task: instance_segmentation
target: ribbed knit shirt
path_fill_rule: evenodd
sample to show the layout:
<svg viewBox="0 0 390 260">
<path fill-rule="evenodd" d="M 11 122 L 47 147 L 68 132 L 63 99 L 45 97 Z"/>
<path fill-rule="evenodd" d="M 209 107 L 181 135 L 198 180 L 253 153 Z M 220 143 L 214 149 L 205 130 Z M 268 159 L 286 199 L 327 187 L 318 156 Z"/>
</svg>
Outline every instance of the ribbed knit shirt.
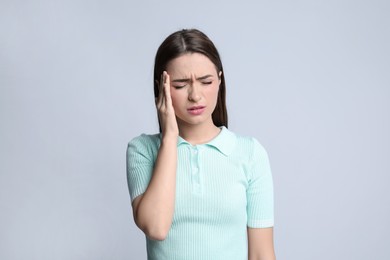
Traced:
<svg viewBox="0 0 390 260">
<path fill-rule="evenodd" d="M 206 144 L 192 145 L 182 138 L 178 137 L 178 157 L 176 179 L 176 191 L 174 215 L 172 224 L 166 239 L 162 241 L 151 240 L 146 236 L 148 260 L 248 260 L 247 227 L 256 228 L 272 227 L 274 223 L 273 198 L 273 182 L 267 152 L 255 138 L 240 136 L 221 126 L 221 132 L 212 140 Z M 149 135 L 142 134 L 129 142 L 127 150 L 127 179 L 131 200 L 144 193 L 151 179 L 161 140 L 161 134 Z"/>
</svg>

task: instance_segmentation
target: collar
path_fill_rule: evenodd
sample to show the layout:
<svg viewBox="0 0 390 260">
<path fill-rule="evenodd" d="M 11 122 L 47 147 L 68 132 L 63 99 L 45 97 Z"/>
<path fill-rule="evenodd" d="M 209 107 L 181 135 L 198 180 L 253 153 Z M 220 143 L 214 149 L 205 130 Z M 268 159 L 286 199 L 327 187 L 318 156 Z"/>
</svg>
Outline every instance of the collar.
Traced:
<svg viewBox="0 0 390 260">
<path fill-rule="evenodd" d="M 203 144 L 199 144 L 199 146 L 203 145 L 204 146 L 211 146 L 215 148 L 220 151 L 220 152 L 226 156 L 228 156 L 233 150 L 236 144 L 236 135 L 224 126 L 221 127 L 221 132 L 213 139 L 207 143 Z M 179 136 L 178 139 L 177 145 L 185 144 L 192 145 L 186 141 L 186 140 Z"/>
</svg>

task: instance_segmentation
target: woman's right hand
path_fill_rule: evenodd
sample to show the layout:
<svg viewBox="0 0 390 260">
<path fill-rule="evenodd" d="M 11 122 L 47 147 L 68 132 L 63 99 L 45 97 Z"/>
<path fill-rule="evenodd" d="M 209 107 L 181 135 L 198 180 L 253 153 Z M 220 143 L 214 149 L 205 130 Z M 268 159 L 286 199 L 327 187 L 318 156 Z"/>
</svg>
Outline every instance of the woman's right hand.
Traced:
<svg viewBox="0 0 390 260">
<path fill-rule="evenodd" d="M 170 77 L 166 71 L 164 71 L 160 78 L 159 89 L 159 95 L 156 100 L 156 106 L 158 113 L 161 129 L 163 137 L 173 137 L 177 138 L 179 132 L 177 123 L 174 109 L 172 103 L 171 95 L 170 90 Z"/>
<path fill-rule="evenodd" d="M 133 200 L 133 213 L 135 222 L 140 229 L 144 232 L 146 236 L 153 240 L 164 240 L 167 236 L 171 227 L 173 219 L 175 204 L 177 157 L 177 140 L 179 132 L 170 92 L 170 77 L 164 70 L 159 83 L 159 95 L 156 99 L 156 107 L 158 111 L 159 121 L 162 133 L 161 144 L 156 159 L 154 163 L 152 176 L 145 192 Z"/>
</svg>

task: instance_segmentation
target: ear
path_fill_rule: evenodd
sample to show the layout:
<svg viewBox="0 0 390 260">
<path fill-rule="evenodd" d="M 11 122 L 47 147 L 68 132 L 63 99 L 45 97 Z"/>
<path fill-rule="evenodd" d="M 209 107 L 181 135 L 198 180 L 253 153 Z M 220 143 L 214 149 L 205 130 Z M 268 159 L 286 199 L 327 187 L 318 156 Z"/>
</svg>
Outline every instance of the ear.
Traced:
<svg viewBox="0 0 390 260">
<path fill-rule="evenodd" d="M 218 74 L 219 82 L 219 86 L 221 84 L 221 80 L 222 72 L 221 70 Z"/>
</svg>

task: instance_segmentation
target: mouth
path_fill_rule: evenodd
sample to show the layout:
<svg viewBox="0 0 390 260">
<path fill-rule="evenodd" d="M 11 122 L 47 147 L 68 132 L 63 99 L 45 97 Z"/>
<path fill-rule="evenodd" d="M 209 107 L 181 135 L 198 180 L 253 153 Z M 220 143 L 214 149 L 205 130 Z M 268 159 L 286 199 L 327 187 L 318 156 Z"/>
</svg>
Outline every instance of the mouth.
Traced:
<svg viewBox="0 0 390 260">
<path fill-rule="evenodd" d="M 199 115 L 203 113 L 206 107 L 204 106 L 194 106 L 187 109 L 187 110 L 190 114 L 195 115 Z"/>
</svg>

